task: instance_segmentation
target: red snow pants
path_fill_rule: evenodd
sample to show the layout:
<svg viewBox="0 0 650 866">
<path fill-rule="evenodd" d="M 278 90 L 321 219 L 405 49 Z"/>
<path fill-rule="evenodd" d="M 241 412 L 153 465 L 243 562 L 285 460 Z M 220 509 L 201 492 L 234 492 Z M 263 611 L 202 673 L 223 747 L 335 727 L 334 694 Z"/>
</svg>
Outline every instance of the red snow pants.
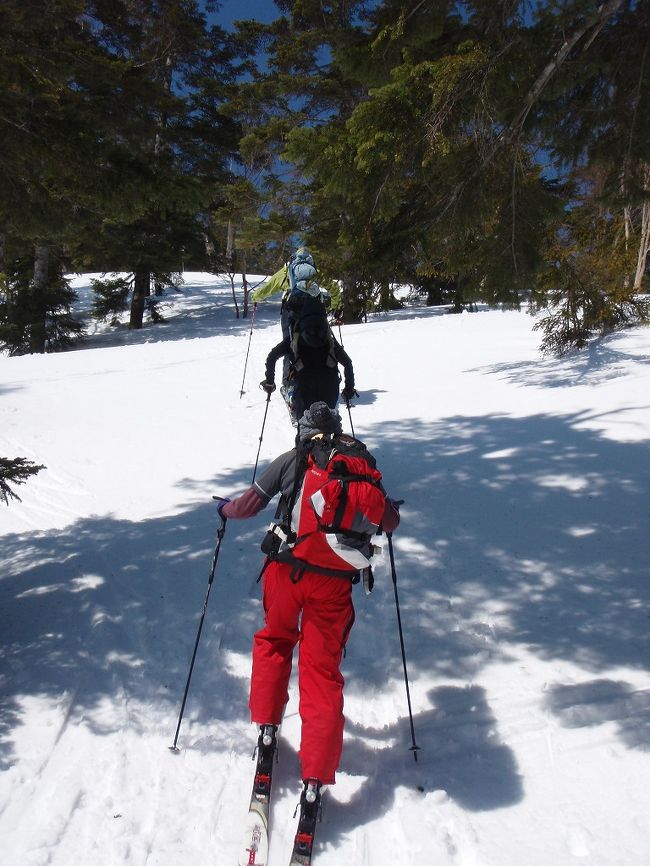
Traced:
<svg viewBox="0 0 650 866">
<path fill-rule="evenodd" d="M 343 708 L 344 679 L 340 671 L 342 652 L 354 620 L 350 580 L 307 572 L 294 584 L 290 577 L 292 564 L 272 562 L 264 570 L 263 599 L 266 625 L 254 635 L 250 698 L 249 703 L 252 721 L 258 724 L 280 724 L 287 699 L 294 647 L 299 643 L 298 671 L 299 691 L 299 711 L 302 723 L 300 753 L 302 778 L 317 778 L 324 784 L 333 784 L 341 755 L 344 723 Z"/>
</svg>

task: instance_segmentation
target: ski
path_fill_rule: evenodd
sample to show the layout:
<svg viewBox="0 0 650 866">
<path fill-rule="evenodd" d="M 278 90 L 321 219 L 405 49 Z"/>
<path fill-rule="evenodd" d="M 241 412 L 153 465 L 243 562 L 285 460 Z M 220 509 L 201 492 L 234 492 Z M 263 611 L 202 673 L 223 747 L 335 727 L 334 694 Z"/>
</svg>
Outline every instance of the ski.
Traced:
<svg viewBox="0 0 650 866">
<path fill-rule="evenodd" d="M 292 401 L 293 386 L 283 384 L 280 388 L 281 394 L 285 402 L 293 428 L 297 426 L 297 420 L 294 413 Z"/>
<path fill-rule="evenodd" d="M 320 818 L 321 804 L 321 785 L 319 781 L 314 779 L 310 779 L 305 782 L 300 801 L 300 815 L 297 830 L 294 841 L 294 846 L 289 866 L 310 866 L 312 859 L 313 845 L 316 825 Z"/>
<path fill-rule="evenodd" d="M 257 747 L 257 759 L 254 779 L 242 846 L 238 862 L 240 866 L 267 866 L 269 841 L 270 807 L 273 768 L 277 749 L 277 728 L 272 725 L 263 725 L 260 731 Z"/>
</svg>

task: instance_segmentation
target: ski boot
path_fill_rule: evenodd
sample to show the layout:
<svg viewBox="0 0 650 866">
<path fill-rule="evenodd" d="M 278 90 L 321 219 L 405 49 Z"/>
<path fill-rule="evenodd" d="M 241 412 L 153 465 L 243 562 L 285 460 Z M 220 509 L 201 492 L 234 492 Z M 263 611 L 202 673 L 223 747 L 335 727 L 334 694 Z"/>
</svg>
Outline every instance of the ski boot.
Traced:
<svg viewBox="0 0 650 866">
<path fill-rule="evenodd" d="M 276 753 L 277 743 L 277 727 L 273 725 L 261 725 L 257 746 L 257 762 L 254 783 L 254 795 L 261 800 L 269 799 L 272 779 L 273 765 Z"/>
<path fill-rule="evenodd" d="M 321 804 L 321 781 L 311 778 L 304 781 L 300 801 L 300 814 L 297 832 L 295 836 L 293 853 L 290 866 L 308 866 L 311 862 L 316 823 L 320 820 Z"/>
</svg>

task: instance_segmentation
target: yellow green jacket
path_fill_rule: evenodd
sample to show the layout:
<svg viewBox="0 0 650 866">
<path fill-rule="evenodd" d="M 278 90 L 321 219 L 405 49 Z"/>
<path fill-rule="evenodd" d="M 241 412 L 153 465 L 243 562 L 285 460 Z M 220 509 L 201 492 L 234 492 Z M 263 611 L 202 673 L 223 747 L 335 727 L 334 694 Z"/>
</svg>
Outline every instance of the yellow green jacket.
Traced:
<svg viewBox="0 0 650 866">
<path fill-rule="evenodd" d="M 270 277 L 269 280 L 263 283 L 253 292 L 252 297 L 253 301 L 256 302 L 263 300 L 281 291 L 287 291 L 289 287 L 288 265 L 286 263 L 282 268 Z"/>
<path fill-rule="evenodd" d="M 275 273 L 270 278 L 255 289 L 252 295 L 253 302 L 258 302 L 266 299 L 279 292 L 288 293 L 290 288 L 288 270 L 288 266 L 286 263 L 282 268 Z M 330 298 L 329 308 L 336 309 L 341 305 L 341 295 L 339 283 L 334 280 L 330 280 L 324 285 L 320 284 L 321 292 L 326 292 Z"/>
</svg>

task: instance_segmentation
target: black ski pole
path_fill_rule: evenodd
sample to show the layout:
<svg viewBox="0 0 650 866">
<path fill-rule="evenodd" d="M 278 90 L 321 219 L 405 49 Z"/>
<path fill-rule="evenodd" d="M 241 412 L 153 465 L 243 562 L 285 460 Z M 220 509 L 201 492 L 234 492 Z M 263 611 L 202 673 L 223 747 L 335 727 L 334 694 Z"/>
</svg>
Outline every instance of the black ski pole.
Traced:
<svg viewBox="0 0 650 866">
<path fill-rule="evenodd" d="M 255 480 L 259 459 L 263 437 L 264 430 L 268 411 L 269 404 L 271 396 L 271 392 L 268 390 L 262 426 L 259 438 L 259 444 L 252 478 L 251 483 L 251 487 Z"/>
<path fill-rule="evenodd" d="M 253 311 L 251 319 L 251 324 L 249 334 L 249 338 L 242 381 L 240 392 L 240 400 L 244 393 L 244 385 L 247 366 L 252 336 L 254 324 L 257 305 L 257 302 L 254 302 L 253 307 Z"/>
<path fill-rule="evenodd" d="M 405 683 L 411 734 L 412 740 L 412 744 L 409 748 L 413 753 L 414 759 L 417 763 L 417 753 L 420 747 L 416 745 L 413 716 L 411 704 L 409 684 L 407 670 L 405 650 L 397 586 L 397 578 L 392 540 L 392 532 L 387 532 L 389 552 L 397 616 Z"/>
<path fill-rule="evenodd" d="M 356 438 L 352 420 L 350 400 L 346 397 L 346 405 L 348 412 L 350 424 L 353 439 L 354 438 Z"/>
<path fill-rule="evenodd" d="M 221 518 L 221 523 L 217 531 L 217 542 L 213 556 L 206 594 L 202 610 L 185 688 L 181 705 L 178 721 L 172 746 L 169 747 L 171 751 L 178 752 L 177 743 L 184 712 L 190 684 L 198 648 L 208 604 L 210 592 L 215 574 L 216 566 L 222 541 L 225 532 L 226 518 Z M 221 497 L 212 497 L 218 499 Z"/>
</svg>

